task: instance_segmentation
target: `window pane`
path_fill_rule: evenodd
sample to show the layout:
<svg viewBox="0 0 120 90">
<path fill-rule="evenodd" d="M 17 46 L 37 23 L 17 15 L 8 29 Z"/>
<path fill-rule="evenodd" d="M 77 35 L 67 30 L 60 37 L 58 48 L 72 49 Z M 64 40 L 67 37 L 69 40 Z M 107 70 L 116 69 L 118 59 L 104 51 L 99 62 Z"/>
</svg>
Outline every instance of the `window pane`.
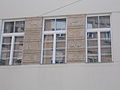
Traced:
<svg viewBox="0 0 120 90">
<path fill-rule="evenodd" d="M 87 35 L 87 61 L 90 63 L 98 62 L 98 36 L 97 32 L 88 32 Z"/>
<path fill-rule="evenodd" d="M 100 23 L 100 28 L 110 28 L 110 16 L 101 16 L 99 17 Z"/>
<path fill-rule="evenodd" d="M 56 26 L 55 25 L 55 19 L 48 19 L 50 20 L 45 20 L 45 26 L 43 27 L 45 27 L 44 31 L 54 31 Z"/>
<path fill-rule="evenodd" d="M 56 30 L 65 30 L 66 28 L 66 19 L 56 19 Z"/>
<path fill-rule="evenodd" d="M 16 21 L 15 30 L 15 32 L 24 32 L 25 25 L 25 21 Z"/>
<path fill-rule="evenodd" d="M 89 63 L 93 63 L 98 62 L 98 56 L 88 56 L 88 61 Z"/>
<path fill-rule="evenodd" d="M 53 37 L 55 36 L 51 35 L 44 35 L 44 39 L 43 50 L 43 63 L 46 64 L 51 64 L 52 63 L 53 51 Z"/>
<path fill-rule="evenodd" d="M 4 33 L 12 33 L 14 29 L 14 22 L 5 22 L 4 25 Z"/>
<path fill-rule="evenodd" d="M 111 36 L 110 32 L 102 32 L 100 33 L 101 39 L 100 38 L 101 42 L 101 62 L 111 62 L 112 61 L 112 57 L 111 46 Z"/>
<path fill-rule="evenodd" d="M 43 57 L 43 60 L 44 64 L 51 64 L 52 62 L 52 57 L 48 57 L 47 59 L 47 57 Z"/>
<path fill-rule="evenodd" d="M 112 56 L 110 55 L 102 55 L 101 60 L 101 61 L 105 63 L 110 62 L 112 62 Z"/>
<path fill-rule="evenodd" d="M 65 50 L 66 44 L 65 39 L 66 41 L 66 35 L 64 34 L 56 34 L 56 56 L 55 63 L 59 64 L 60 63 L 64 63 L 65 61 Z"/>
<path fill-rule="evenodd" d="M 15 43 L 22 44 L 23 44 L 23 36 L 19 36 L 15 37 Z"/>
<path fill-rule="evenodd" d="M 0 61 L 0 65 L 8 65 L 9 63 L 10 56 L 11 44 L 11 39 L 13 38 L 9 37 L 3 37 L 2 46 L 1 57 Z"/>
<path fill-rule="evenodd" d="M 87 17 L 87 28 L 90 29 L 94 28 L 98 28 L 98 16 L 93 16 L 95 17 Z"/>
<path fill-rule="evenodd" d="M 9 37 L 3 37 L 3 43 L 11 44 L 9 43 L 11 43 L 11 39 L 13 38 Z"/>
<path fill-rule="evenodd" d="M 106 39 L 110 39 L 111 37 L 111 33 L 109 32 L 101 32 L 101 36 L 100 34 L 101 38 Z"/>
<path fill-rule="evenodd" d="M 98 32 L 88 32 L 87 35 L 87 39 L 97 39 L 98 38 L 97 33 Z"/>
<path fill-rule="evenodd" d="M 21 64 L 23 55 L 23 38 L 25 37 L 21 36 L 16 36 L 15 39 L 14 45 L 13 58 L 13 65 L 17 65 Z"/>
</svg>

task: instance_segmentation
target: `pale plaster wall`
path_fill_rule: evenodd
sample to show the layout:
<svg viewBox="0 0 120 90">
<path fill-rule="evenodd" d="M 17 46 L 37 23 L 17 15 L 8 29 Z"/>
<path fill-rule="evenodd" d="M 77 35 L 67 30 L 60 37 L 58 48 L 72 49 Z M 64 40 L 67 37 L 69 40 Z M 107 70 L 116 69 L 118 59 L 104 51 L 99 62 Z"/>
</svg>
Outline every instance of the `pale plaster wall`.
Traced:
<svg viewBox="0 0 120 90">
<path fill-rule="evenodd" d="M 120 63 L 102 64 L 81 64 L 77 63 L 79 64 L 71 64 L 53 65 L 34 65 L 16 66 L 1 66 L 0 69 L 0 89 L 3 90 L 120 90 Z"/>
<path fill-rule="evenodd" d="M 78 0 L 0 0 L 0 18 L 13 18 L 22 17 L 41 16 L 43 13 L 53 10 L 62 6 L 64 6 L 72 2 L 76 1 Z M 81 0 L 81 1 L 69 6 L 54 12 L 47 14 L 47 16 L 62 15 L 80 14 L 95 13 L 103 13 L 115 11 L 120 11 L 120 0 Z"/>
<path fill-rule="evenodd" d="M 120 48 L 120 12 L 113 12 L 111 17 L 112 27 L 111 29 L 112 33 L 112 49 L 113 57 L 113 61 L 118 62 L 120 62 L 120 50 L 119 52 Z"/>
</svg>

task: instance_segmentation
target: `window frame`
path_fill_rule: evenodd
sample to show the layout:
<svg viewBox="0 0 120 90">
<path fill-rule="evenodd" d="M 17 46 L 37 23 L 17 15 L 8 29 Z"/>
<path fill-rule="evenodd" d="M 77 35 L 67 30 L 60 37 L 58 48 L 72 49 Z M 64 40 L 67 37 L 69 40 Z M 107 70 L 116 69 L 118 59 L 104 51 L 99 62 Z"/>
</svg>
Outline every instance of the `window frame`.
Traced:
<svg viewBox="0 0 120 90">
<path fill-rule="evenodd" d="M 111 55 L 112 55 L 112 61 L 113 61 L 113 55 L 112 55 L 112 30 L 111 30 L 111 14 L 110 13 L 109 14 L 95 14 L 93 15 L 91 14 L 91 15 L 88 15 L 86 16 L 86 33 L 85 34 L 86 41 L 85 42 L 86 42 L 86 63 L 90 63 L 88 62 L 88 46 L 87 46 L 87 41 L 88 39 L 87 39 L 87 34 L 88 32 L 96 32 L 98 35 L 97 35 L 98 36 L 98 63 L 101 63 L 103 61 L 101 60 L 102 53 L 101 53 L 101 38 L 100 38 L 100 34 L 101 32 L 110 32 L 111 33 Z M 98 28 L 92 28 L 92 29 L 89 29 L 87 25 L 87 19 L 88 17 L 92 17 L 92 16 L 94 17 L 94 16 L 98 16 L 99 17 L 99 16 L 110 16 L 110 28 L 101 28 L 99 27 L 99 20 L 98 20 Z M 94 63 L 93 61 L 92 63 Z M 98 18 L 99 19 L 99 18 Z"/>
<path fill-rule="evenodd" d="M 53 57 L 51 65 L 52 64 L 56 64 L 55 61 L 56 56 L 55 58 L 56 54 L 56 35 L 59 34 L 65 34 L 66 35 L 65 44 L 65 64 L 67 62 L 66 59 L 67 61 L 66 57 L 67 59 L 67 17 L 46 17 L 48 18 L 43 18 L 43 22 L 42 35 L 42 39 L 41 52 L 40 64 L 44 64 L 43 61 L 43 48 L 44 44 L 43 46 L 44 42 L 44 36 L 47 35 L 53 35 Z M 47 20 L 51 19 L 55 19 L 55 22 L 57 18 L 58 19 L 66 19 L 66 28 L 65 26 L 66 29 L 64 30 L 56 30 L 56 27 L 54 31 L 46 31 L 44 30 L 45 26 L 45 20 L 49 19 Z M 54 23 L 56 24 L 56 22 Z"/>
<path fill-rule="evenodd" d="M 12 38 L 11 41 L 10 54 L 9 64 L 7 65 L 13 65 L 13 62 L 12 64 L 13 60 L 14 46 L 15 41 L 15 37 L 22 36 L 23 36 L 24 39 L 24 32 L 14 32 L 15 30 L 15 22 L 18 21 L 25 21 L 25 19 L 14 19 L 16 20 L 13 19 L 11 20 L 2 20 L 2 27 L 1 38 L 0 43 L 1 41 L 0 46 L 0 58 L 2 55 L 2 46 L 3 38 L 6 37 L 11 37 Z M 14 22 L 14 25 L 13 28 L 14 26 L 13 31 L 12 33 L 4 33 L 4 30 L 5 22 Z M 25 27 L 24 28 L 25 30 Z"/>
</svg>

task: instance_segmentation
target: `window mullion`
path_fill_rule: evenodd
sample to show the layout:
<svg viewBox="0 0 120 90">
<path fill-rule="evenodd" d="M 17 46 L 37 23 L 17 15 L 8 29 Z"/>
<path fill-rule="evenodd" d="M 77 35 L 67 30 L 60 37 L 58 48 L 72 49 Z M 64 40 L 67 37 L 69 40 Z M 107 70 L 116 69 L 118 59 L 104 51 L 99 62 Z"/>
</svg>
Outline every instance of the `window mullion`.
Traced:
<svg viewBox="0 0 120 90">
<path fill-rule="evenodd" d="M 56 54 L 56 33 L 54 33 L 54 37 L 53 44 L 53 54 L 52 63 L 55 64 Z"/>
<path fill-rule="evenodd" d="M 98 28 L 100 28 L 100 20 L 98 15 Z"/>
<path fill-rule="evenodd" d="M 13 32 L 14 34 L 15 32 L 16 21 L 14 21 L 14 25 Z"/>
<path fill-rule="evenodd" d="M 10 55 L 9 65 L 12 65 L 13 59 L 13 55 L 14 51 L 13 53 L 14 49 L 14 44 L 15 36 L 12 36 L 11 48 Z"/>
<path fill-rule="evenodd" d="M 100 35 L 100 31 L 98 31 L 98 62 L 101 62 L 101 44 Z"/>
<path fill-rule="evenodd" d="M 40 64 L 43 64 L 43 50 L 44 46 L 43 48 L 44 44 L 43 46 L 44 42 L 44 33 L 42 36 L 42 44 L 41 55 L 41 59 Z"/>
</svg>

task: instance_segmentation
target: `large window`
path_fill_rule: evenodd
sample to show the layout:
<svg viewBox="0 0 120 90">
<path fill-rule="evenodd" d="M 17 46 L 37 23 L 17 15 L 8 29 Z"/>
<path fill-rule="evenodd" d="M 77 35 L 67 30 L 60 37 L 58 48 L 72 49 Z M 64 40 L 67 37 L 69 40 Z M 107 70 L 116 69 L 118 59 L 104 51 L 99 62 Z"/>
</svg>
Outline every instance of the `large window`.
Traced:
<svg viewBox="0 0 120 90">
<path fill-rule="evenodd" d="M 112 61 L 111 46 L 111 30 L 110 26 L 111 28 L 110 21 L 110 15 L 99 15 L 95 16 L 92 15 L 88 16 L 87 17 L 86 36 L 87 37 L 86 40 L 86 62 L 110 62 Z"/>
<path fill-rule="evenodd" d="M 45 19 L 44 22 L 43 34 L 42 39 L 42 47 L 41 60 L 41 64 L 56 64 L 65 63 L 65 59 L 66 45 L 66 19 L 64 18 L 59 18 L 55 19 Z"/>
<path fill-rule="evenodd" d="M 23 43 L 24 33 L 25 25 L 25 21 L 21 20 L 19 21 L 4 21 L 3 24 L 3 30 L 1 36 L 2 36 L 1 39 L 2 37 L 1 44 L 1 50 L 0 57 L 1 55 L 0 61 L 0 65 L 16 65 L 21 64 L 22 60 L 23 48 Z"/>
</svg>

